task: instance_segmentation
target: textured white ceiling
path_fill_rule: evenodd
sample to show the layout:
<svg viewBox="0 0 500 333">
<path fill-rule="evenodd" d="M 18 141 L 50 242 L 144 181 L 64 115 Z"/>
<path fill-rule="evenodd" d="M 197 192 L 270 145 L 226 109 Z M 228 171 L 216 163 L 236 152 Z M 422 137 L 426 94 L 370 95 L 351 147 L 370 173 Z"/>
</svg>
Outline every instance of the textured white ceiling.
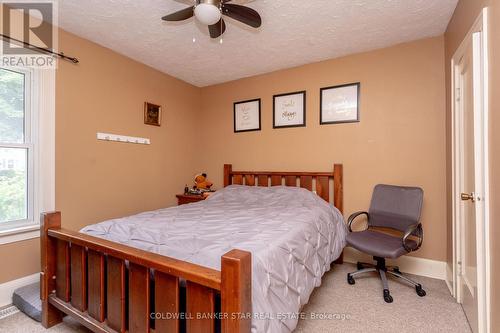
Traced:
<svg viewBox="0 0 500 333">
<path fill-rule="evenodd" d="M 257 10 L 262 17 L 263 25 L 257 30 L 226 17 L 227 28 L 222 44 L 209 38 L 207 28 L 192 18 L 182 22 L 165 22 L 160 19 L 163 15 L 186 7 L 190 0 L 59 0 L 59 24 L 62 28 L 197 86 L 206 86 L 277 70 L 383 47 L 403 42 L 439 35 L 443 33 L 456 6 L 458 0 L 257 0 L 251 1 L 237 0 L 233 3 L 243 3 Z"/>
</svg>

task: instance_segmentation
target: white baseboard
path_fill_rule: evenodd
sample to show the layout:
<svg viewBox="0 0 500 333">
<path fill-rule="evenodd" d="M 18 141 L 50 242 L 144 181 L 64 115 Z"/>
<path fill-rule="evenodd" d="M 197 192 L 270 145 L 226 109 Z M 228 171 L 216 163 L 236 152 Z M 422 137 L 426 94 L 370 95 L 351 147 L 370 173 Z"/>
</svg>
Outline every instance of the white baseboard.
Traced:
<svg viewBox="0 0 500 333">
<path fill-rule="evenodd" d="M 12 304 L 12 296 L 15 290 L 19 288 L 39 281 L 40 277 L 39 272 L 34 274 L 0 284 L 0 307 L 6 306 Z"/>
<path fill-rule="evenodd" d="M 388 265 L 397 265 L 400 269 L 403 272 L 437 279 L 446 280 L 446 262 L 410 256 L 403 256 L 394 260 L 390 259 L 386 260 Z M 344 262 L 355 263 L 358 261 L 369 262 L 373 262 L 373 257 L 351 248 L 348 247 L 344 249 Z"/>
</svg>

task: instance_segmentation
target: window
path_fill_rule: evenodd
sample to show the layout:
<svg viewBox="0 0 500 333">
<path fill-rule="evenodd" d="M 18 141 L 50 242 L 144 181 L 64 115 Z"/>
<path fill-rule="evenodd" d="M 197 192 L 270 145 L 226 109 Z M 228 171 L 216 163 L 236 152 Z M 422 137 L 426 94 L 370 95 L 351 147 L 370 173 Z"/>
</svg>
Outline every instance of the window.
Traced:
<svg viewBox="0 0 500 333">
<path fill-rule="evenodd" d="M 41 212 L 55 210 L 55 69 L 21 68 L 8 68 L 0 67 L 0 245 L 13 242 L 39 237 L 39 217 Z"/>
<path fill-rule="evenodd" d="M 33 76 L 31 71 L 22 69 L 12 69 L 0 68 L 0 232 L 36 225 L 34 217 L 35 211 L 34 193 L 35 193 L 34 165 L 35 157 L 36 141 L 34 121 L 34 113 L 31 108 L 33 98 L 31 90 Z"/>
</svg>

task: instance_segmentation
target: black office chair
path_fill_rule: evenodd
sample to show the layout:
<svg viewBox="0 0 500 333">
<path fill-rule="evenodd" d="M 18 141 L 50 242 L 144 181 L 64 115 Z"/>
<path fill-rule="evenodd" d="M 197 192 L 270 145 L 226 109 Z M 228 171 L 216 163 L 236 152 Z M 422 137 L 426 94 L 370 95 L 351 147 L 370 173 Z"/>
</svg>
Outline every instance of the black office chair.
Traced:
<svg viewBox="0 0 500 333">
<path fill-rule="evenodd" d="M 417 295 L 422 297 L 426 295 L 422 285 L 402 275 L 398 267 L 385 266 L 385 258 L 394 259 L 419 249 L 423 240 L 423 226 L 419 223 L 423 198 L 423 189 L 415 187 L 404 187 L 380 184 L 375 186 L 369 210 L 368 212 L 363 211 L 352 214 L 348 220 L 348 226 L 347 245 L 372 256 L 377 264 L 372 264 L 357 262 L 358 270 L 347 275 L 348 284 L 355 285 L 354 276 L 364 273 L 378 271 L 383 285 L 383 295 L 385 302 L 390 303 L 394 300 L 389 291 L 386 272 L 415 286 Z M 366 215 L 368 222 L 368 229 L 358 232 L 353 232 L 351 227 L 355 219 L 362 215 Z M 395 230 L 404 233 L 402 237 L 393 236 L 373 229 L 375 226 Z"/>
</svg>

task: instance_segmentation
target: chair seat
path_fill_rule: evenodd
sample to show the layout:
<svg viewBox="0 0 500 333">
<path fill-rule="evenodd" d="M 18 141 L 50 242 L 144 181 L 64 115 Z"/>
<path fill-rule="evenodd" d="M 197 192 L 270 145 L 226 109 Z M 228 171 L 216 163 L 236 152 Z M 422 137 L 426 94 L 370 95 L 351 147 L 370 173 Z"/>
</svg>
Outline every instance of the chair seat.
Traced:
<svg viewBox="0 0 500 333">
<path fill-rule="evenodd" d="M 348 233 L 346 240 L 348 245 L 360 251 L 370 255 L 385 258 L 397 258 L 408 253 L 403 246 L 401 238 L 370 230 L 366 230 L 364 231 Z M 407 245 L 411 248 L 416 248 L 417 244 L 414 240 L 407 240 Z"/>
</svg>

